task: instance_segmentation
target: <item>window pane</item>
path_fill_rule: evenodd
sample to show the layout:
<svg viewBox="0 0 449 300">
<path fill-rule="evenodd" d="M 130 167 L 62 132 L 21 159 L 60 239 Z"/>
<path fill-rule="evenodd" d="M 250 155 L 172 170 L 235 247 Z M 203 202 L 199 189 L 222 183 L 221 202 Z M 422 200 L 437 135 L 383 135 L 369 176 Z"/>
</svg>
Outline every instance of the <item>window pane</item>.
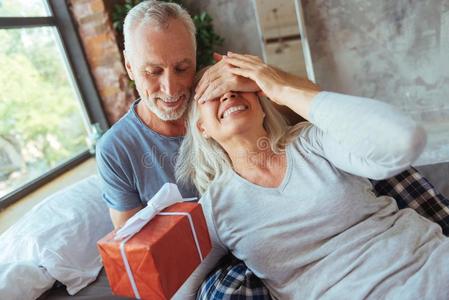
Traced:
<svg viewBox="0 0 449 300">
<path fill-rule="evenodd" d="M 0 0 L 0 17 L 28 17 L 47 16 L 51 16 L 47 5 L 47 0 Z"/>
<path fill-rule="evenodd" d="M 54 27 L 40 27 L 29 29 L 6 29 L 0 30 L 0 39 L 2 46 L 0 50 L 0 80 L 1 84 L 0 93 L 0 197 L 16 189 L 25 183 L 39 176 L 87 149 L 87 130 L 85 113 L 79 100 L 77 91 L 74 87 L 59 41 L 59 37 Z"/>
</svg>

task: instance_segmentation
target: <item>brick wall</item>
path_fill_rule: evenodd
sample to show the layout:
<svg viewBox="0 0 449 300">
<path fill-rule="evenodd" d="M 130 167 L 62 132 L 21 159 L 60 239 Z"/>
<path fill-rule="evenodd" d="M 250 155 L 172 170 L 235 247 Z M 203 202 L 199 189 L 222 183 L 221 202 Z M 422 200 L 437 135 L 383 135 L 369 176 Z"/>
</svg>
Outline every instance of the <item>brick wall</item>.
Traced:
<svg viewBox="0 0 449 300">
<path fill-rule="evenodd" d="M 123 64 L 123 59 L 118 46 L 117 41 L 112 25 L 108 11 L 112 8 L 111 1 L 104 0 L 67 0 L 69 7 L 74 19 L 75 25 L 77 27 L 90 68 L 94 78 L 95 84 L 99 93 L 108 122 L 112 125 L 128 110 L 129 106 L 136 97 L 135 92 L 130 83 Z M 107 5 L 103 2 L 107 1 Z"/>
</svg>

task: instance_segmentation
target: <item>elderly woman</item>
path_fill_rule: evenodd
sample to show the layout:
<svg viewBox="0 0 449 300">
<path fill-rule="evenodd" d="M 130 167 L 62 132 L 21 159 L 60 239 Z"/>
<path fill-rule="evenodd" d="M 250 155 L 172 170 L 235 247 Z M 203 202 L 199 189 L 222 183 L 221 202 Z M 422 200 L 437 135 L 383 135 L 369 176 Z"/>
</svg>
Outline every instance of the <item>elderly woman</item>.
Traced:
<svg viewBox="0 0 449 300">
<path fill-rule="evenodd" d="M 213 244 L 212 257 L 219 257 L 230 251 L 247 265 L 267 285 L 273 299 L 448 299 L 449 269 L 449 239 L 443 235 L 439 226 L 421 217 L 412 209 L 399 210 L 394 199 L 386 196 L 376 197 L 367 178 L 382 179 L 392 176 L 409 167 L 421 153 L 426 143 L 426 135 L 422 128 L 402 113 L 391 106 L 374 100 L 320 91 L 262 63 L 257 57 L 230 53 L 223 58 L 235 74 L 251 79 L 260 87 L 261 92 L 227 92 L 212 101 L 204 101 L 202 97 L 191 105 L 188 115 L 188 131 L 180 151 L 177 172 L 179 180 L 191 180 L 202 194 L 201 200 Z M 274 109 L 271 101 L 287 106 L 308 121 L 289 128 L 280 114 Z M 200 90 L 208 87 L 200 82 Z"/>
</svg>

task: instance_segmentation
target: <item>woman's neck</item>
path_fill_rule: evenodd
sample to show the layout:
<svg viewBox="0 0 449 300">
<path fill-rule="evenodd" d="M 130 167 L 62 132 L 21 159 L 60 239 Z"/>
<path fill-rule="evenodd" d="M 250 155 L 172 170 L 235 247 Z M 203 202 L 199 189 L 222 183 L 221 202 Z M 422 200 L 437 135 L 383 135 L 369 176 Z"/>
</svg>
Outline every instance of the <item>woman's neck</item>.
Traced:
<svg viewBox="0 0 449 300">
<path fill-rule="evenodd" d="M 270 141 L 265 131 L 256 135 L 247 136 L 243 135 L 235 136 L 230 140 L 221 144 L 229 156 L 233 166 L 234 171 L 242 177 L 255 184 L 267 187 L 276 187 L 281 183 L 285 173 L 286 165 L 285 153 L 278 154 L 274 152 L 271 147 Z"/>
</svg>

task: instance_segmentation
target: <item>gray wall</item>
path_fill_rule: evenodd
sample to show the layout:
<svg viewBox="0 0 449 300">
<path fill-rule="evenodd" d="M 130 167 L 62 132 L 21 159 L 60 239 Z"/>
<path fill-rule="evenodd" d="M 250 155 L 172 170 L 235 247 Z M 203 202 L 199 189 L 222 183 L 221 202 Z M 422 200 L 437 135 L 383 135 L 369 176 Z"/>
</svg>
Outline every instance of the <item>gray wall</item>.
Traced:
<svg viewBox="0 0 449 300">
<path fill-rule="evenodd" d="M 305 15 L 314 65 L 319 83 L 324 89 L 379 99 L 395 105 L 424 125 L 429 133 L 428 146 L 418 161 L 419 165 L 445 161 L 449 161 L 449 0 L 433 0 L 429 1 L 415 0 L 380 0 L 376 1 L 358 0 L 335 0 L 331 1 L 321 0 L 304 0 Z"/>
<path fill-rule="evenodd" d="M 224 54 L 228 50 L 240 53 L 250 53 L 262 57 L 262 51 L 258 35 L 257 24 L 255 20 L 255 11 L 251 0 L 185 0 L 183 2 L 188 10 L 195 13 L 202 11 L 206 11 L 214 18 L 214 28 L 217 33 L 225 39 L 225 43 L 219 52 Z"/>
<path fill-rule="evenodd" d="M 412 114 L 418 109 L 423 101 L 434 101 L 437 106 L 439 101 L 449 101 L 449 0 L 433 0 L 429 1 L 413 0 L 381 0 L 377 1 L 359 0 L 303 0 L 305 18 L 317 81 L 323 89 L 357 95 L 376 98 L 394 102 Z M 188 7 L 195 10 L 205 10 L 214 17 L 215 28 L 225 39 L 224 49 L 261 55 L 254 8 L 251 0 L 191 0 L 186 2 Z M 449 198 L 449 163 L 442 163 L 417 168 Z M 442 121 L 449 122 L 449 118 L 445 117 Z"/>
<path fill-rule="evenodd" d="M 434 150 L 427 152 L 426 161 L 442 161 L 436 159 L 442 157 L 449 158 L 449 6 L 449 0 L 433 0 L 429 1 L 413 0 L 380 0 L 376 1 L 360 0 L 303 0 L 305 19 L 317 81 L 323 89 L 385 100 L 396 105 L 425 125 L 432 134 L 429 144 Z M 417 168 L 449 198 L 449 163 L 441 163 Z M 439 135 L 434 133 L 440 129 Z"/>
</svg>

